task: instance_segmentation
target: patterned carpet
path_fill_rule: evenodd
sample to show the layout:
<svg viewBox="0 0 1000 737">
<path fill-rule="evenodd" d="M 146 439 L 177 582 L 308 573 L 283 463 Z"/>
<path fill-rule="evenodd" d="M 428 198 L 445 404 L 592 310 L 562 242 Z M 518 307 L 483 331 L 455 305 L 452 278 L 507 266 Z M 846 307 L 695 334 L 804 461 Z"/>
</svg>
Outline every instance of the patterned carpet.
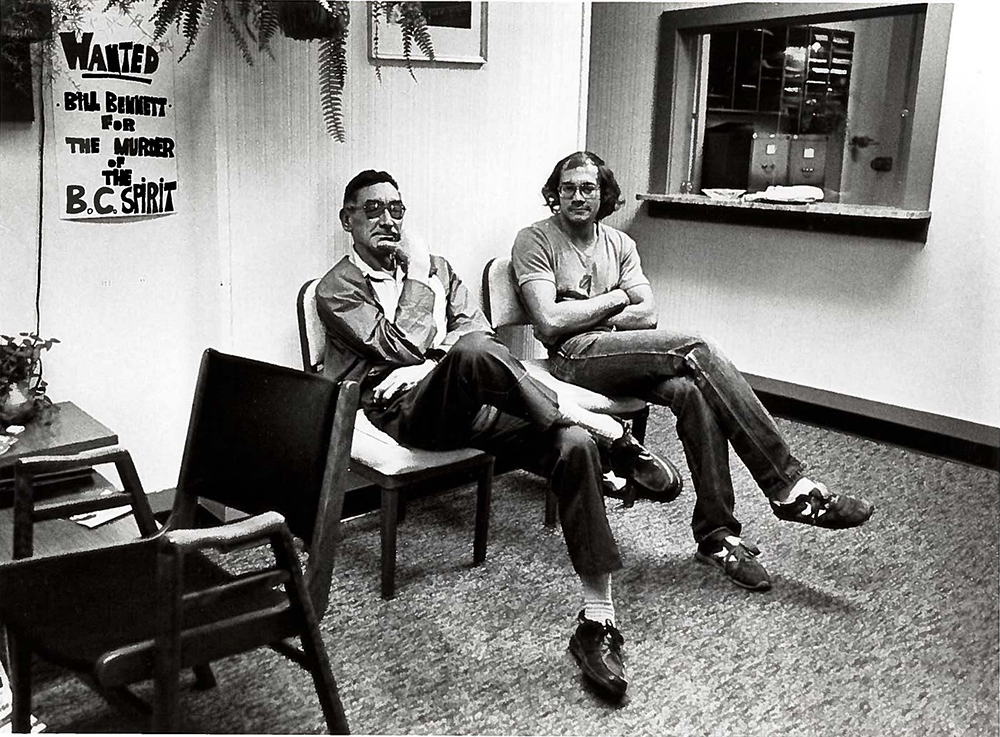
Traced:
<svg viewBox="0 0 1000 737">
<path fill-rule="evenodd" d="M 879 507 L 869 524 L 857 530 L 833 532 L 777 521 L 738 458 L 731 463 L 744 537 L 759 544 L 775 585 L 770 593 L 745 592 L 693 558 L 690 478 L 681 498 L 666 507 L 641 501 L 629 511 L 608 499 L 609 517 L 626 559 L 626 569 L 615 578 L 614 593 L 631 676 L 629 696 L 619 708 L 606 705 L 588 691 L 566 646 L 581 599 L 560 533 L 543 528 L 542 480 L 519 472 L 496 478 L 487 563 L 472 568 L 473 492 L 469 488 L 414 502 L 400 533 L 396 600 L 381 601 L 378 583 L 379 543 L 377 514 L 346 522 L 331 604 L 322 625 L 353 732 L 387 734 L 822 736 L 996 735 L 998 731 L 1000 489 L 994 473 L 779 419 L 796 455 L 810 464 L 810 474 L 838 491 L 867 496 Z M 325 729 L 309 676 L 274 653 L 263 651 L 217 664 L 218 688 L 208 692 L 183 691 L 186 731 L 219 733 L 314 733 Z M 124 719 L 75 681 L 41 668 L 34 710 L 55 731 L 139 732 L 144 725 Z M 654 408 L 649 445 L 685 467 L 670 414 Z"/>
</svg>

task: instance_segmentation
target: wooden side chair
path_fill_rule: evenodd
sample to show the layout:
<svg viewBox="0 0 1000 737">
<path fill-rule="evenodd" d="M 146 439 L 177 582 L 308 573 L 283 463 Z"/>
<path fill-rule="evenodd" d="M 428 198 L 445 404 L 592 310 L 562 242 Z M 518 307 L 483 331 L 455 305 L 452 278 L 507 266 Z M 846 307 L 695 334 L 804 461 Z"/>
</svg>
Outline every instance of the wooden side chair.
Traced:
<svg viewBox="0 0 1000 737">
<path fill-rule="evenodd" d="M 348 726 L 318 625 L 328 603 L 359 389 L 354 382 L 335 383 L 300 371 L 209 351 L 203 355 L 173 506 L 164 527 L 151 537 L 95 549 L 0 563 L 0 619 L 8 634 L 13 700 L 12 727 L 15 732 L 28 731 L 32 697 L 31 664 L 34 655 L 77 673 L 115 705 L 133 714 L 152 716 L 152 732 L 177 730 L 180 668 L 199 668 L 215 685 L 207 665 L 224 657 L 268 645 L 310 672 L 327 726 L 332 733 L 347 733 Z M 206 499 L 251 515 L 228 525 L 197 529 L 194 521 L 199 499 Z M 19 460 L 23 480 L 52 466 L 58 459 Z M 153 705 L 140 700 L 128 687 L 147 678 L 154 681 Z M 303 544 L 309 561 L 303 574 L 292 536 Z M 223 565 L 237 552 L 238 567 Z M 298 637 L 301 650 L 287 641 Z"/>
<path fill-rule="evenodd" d="M 379 488 L 381 497 L 381 589 L 383 598 L 390 599 L 395 596 L 395 574 L 397 547 L 397 534 L 401 506 L 409 496 L 429 491 L 449 489 L 472 478 L 477 480 L 477 488 L 473 559 L 476 566 L 486 559 L 494 458 L 479 449 L 466 448 L 449 451 L 428 451 L 404 447 L 369 421 L 362 410 L 358 408 L 351 454 L 351 469 L 368 479 Z M 315 294 L 319 279 L 312 279 L 303 284 L 297 296 L 297 313 L 303 369 L 311 373 L 321 372 L 325 352 L 326 332 L 316 309 Z"/>
<path fill-rule="evenodd" d="M 644 441 L 650 406 L 641 399 L 630 397 L 611 397 L 558 379 L 550 373 L 547 358 L 535 358 L 533 349 L 518 351 L 508 340 L 508 345 L 524 364 L 530 374 L 549 386 L 561 397 L 565 397 L 583 408 L 597 413 L 611 415 L 630 423 L 633 435 L 640 442 Z M 482 296 L 484 312 L 494 329 L 499 332 L 501 328 L 514 327 L 530 328 L 531 322 L 520 300 L 509 258 L 500 256 L 487 262 L 483 274 Z M 550 493 L 546 495 L 545 525 L 555 526 L 557 501 L 554 495 Z M 538 342 L 531 338 L 530 345 Z"/>
<path fill-rule="evenodd" d="M 14 466 L 14 503 L 12 508 L 0 510 L 0 524 L 4 528 L 0 536 L 7 544 L 0 551 L 0 560 L 18 559 L 122 542 L 141 536 L 148 537 L 158 531 L 152 511 L 129 452 L 118 444 L 64 455 L 38 455 L 22 458 Z M 114 489 L 101 474 L 91 473 L 95 484 L 78 491 L 51 493 L 36 493 L 36 477 L 40 475 L 76 471 L 90 472 L 104 465 L 114 465 L 123 486 L 122 490 Z M 124 506 L 132 507 L 132 519 L 124 519 L 89 530 L 68 520 L 70 516 L 101 511 Z M 40 538 L 36 539 L 36 524 L 44 528 Z"/>
</svg>

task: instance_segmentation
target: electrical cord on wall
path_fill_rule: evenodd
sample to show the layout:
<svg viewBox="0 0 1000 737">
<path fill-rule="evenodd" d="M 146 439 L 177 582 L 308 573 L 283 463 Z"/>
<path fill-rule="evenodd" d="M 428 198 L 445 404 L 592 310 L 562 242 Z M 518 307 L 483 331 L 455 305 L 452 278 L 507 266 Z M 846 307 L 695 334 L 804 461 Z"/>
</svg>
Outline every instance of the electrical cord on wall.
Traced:
<svg viewBox="0 0 1000 737">
<path fill-rule="evenodd" d="M 38 121 L 38 209 L 37 236 L 36 273 L 35 308 L 35 334 L 40 336 L 40 306 L 42 271 L 43 215 L 44 173 L 44 154 L 45 132 L 44 105 L 43 93 L 44 85 L 44 60 L 42 54 L 38 54 L 38 106 L 39 110 Z"/>
</svg>

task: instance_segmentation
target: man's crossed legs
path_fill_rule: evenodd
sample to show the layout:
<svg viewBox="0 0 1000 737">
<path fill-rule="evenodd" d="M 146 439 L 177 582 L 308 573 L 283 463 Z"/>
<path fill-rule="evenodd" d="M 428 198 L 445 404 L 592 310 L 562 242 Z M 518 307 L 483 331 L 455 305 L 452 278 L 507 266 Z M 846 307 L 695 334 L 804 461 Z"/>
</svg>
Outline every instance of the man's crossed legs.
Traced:
<svg viewBox="0 0 1000 737">
<path fill-rule="evenodd" d="M 585 674 L 605 697 L 617 701 L 628 687 L 621 654 L 622 637 L 616 628 L 610 576 L 623 565 L 604 507 L 602 461 L 595 434 L 608 448 L 613 471 L 624 477 L 660 478 L 661 485 L 680 483 L 676 470 L 645 451 L 609 417 L 593 416 L 589 431 L 572 422 L 581 412 L 561 406 L 555 392 L 531 376 L 498 340 L 484 332 L 462 336 L 430 373 L 410 389 L 385 403 L 375 404 L 371 387 L 361 399 L 371 422 L 405 445 L 432 450 L 471 446 L 508 459 L 522 467 L 545 476 L 558 499 L 558 513 L 571 562 L 582 583 L 584 606 L 569 645 Z"/>
<path fill-rule="evenodd" d="M 582 333 L 565 341 L 551 361 L 553 375 L 596 391 L 633 395 L 670 408 L 677 418 L 677 432 L 683 446 L 696 494 L 692 525 L 699 560 L 719 566 L 735 584 L 762 591 L 771 587 L 770 577 L 757 560 L 758 548 L 740 538 L 742 526 L 734 514 L 734 494 L 729 465 L 730 443 L 770 502 L 773 513 L 780 519 L 835 529 L 861 525 L 871 516 L 875 506 L 864 500 L 831 493 L 825 486 L 804 476 L 805 466 L 793 456 L 779 430 L 742 375 L 715 345 L 696 335 L 657 330 Z"/>
</svg>

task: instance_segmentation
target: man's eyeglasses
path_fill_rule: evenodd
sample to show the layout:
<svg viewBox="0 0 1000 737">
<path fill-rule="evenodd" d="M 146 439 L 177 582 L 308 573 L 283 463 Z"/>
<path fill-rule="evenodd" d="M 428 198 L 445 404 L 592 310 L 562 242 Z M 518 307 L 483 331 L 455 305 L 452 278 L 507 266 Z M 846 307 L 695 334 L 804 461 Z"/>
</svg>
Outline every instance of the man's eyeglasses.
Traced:
<svg viewBox="0 0 1000 737">
<path fill-rule="evenodd" d="M 374 220 L 382 216 L 385 211 L 389 212 L 390 217 L 397 220 L 402 219 L 406 211 L 406 208 L 402 201 L 397 200 L 386 202 L 375 200 L 367 200 L 359 206 L 348 206 L 344 208 L 349 211 L 363 210 L 367 218 Z"/>
<path fill-rule="evenodd" d="M 568 198 L 573 198 L 578 190 L 583 198 L 589 199 L 598 196 L 600 189 L 599 185 L 593 183 L 585 182 L 580 184 L 566 183 L 561 183 L 558 188 L 559 193 L 561 197 Z"/>
</svg>

